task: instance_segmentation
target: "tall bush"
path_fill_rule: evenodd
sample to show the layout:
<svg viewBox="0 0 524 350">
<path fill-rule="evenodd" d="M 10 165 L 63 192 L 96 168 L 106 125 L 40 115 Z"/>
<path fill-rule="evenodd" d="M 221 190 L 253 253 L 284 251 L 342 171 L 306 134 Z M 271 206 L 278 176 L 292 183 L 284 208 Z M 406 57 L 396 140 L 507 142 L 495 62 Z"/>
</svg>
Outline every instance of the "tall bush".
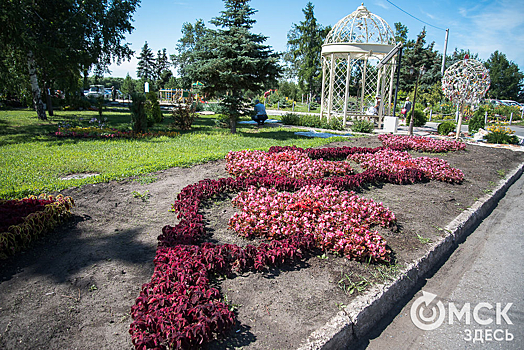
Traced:
<svg viewBox="0 0 524 350">
<path fill-rule="evenodd" d="M 131 95 L 132 103 L 130 107 L 131 114 L 132 128 L 134 134 L 144 133 L 147 132 L 147 118 L 145 110 L 145 106 L 146 98 L 144 94 L 140 93 L 132 93 Z"/>
<path fill-rule="evenodd" d="M 481 107 L 475 111 L 469 122 L 468 127 L 468 131 L 470 134 L 475 133 L 481 128 L 485 128 L 485 114 L 486 108 Z"/>
<path fill-rule="evenodd" d="M 414 112 L 414 124 L 412 124 L 416 127 L 420 127 L 425 125 L 427 121 L 427 117 L 424 112 L 419 109 L 415 109 Z M 408 113 L 408 115 L 406 118 L 406 123 L 409 125 L 411 118 L 411 113 Z"/>
<path fill-rule="evenodd" d="M 146 100 L 144 106 L 146 116 L 147 120 L 147 126 L 150 127 L 157 123 L 161 123 L 163 120 L 163 116 L 157 96 L 155 92 L 151 91 L 146 94 Z"/>
<path fill-rule="evenodd" d="M 193 99 L 192 97 L 188 99 L 185 105 L 181 104 L 174 108 L 172 112 L 172 116 L 174 120 L 173 126 L 182 130 L 190 130 L 194 121 L 199 115 L 195 112 L 195 104 L 193 103 Z"/>
</svg>

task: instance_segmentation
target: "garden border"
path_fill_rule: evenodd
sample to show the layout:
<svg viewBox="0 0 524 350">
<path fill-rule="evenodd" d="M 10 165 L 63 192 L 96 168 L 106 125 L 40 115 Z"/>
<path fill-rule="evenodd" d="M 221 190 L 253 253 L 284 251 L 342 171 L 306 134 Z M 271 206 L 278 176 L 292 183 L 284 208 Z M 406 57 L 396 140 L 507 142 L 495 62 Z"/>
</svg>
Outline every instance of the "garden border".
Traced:
<svg viewBox="0 0 524 350">
<path fill-rule="evenodd" d="M 524 163 L 520 163 L 505 180 L 501 180 L 491 194 L 483 197 L 449 223 L 445 228 L 449 235 L 434 243 L 428 252 L 422 257 L 410 264 L 395 281 L 382 285 L 375 286 L 364 294 L 356 298 L 350 305 L 330 319 L 324 326 L 311 333 L 309 337 L 300 344 L 297 350 L 310 350 L 317 349 L 328 350 L 347 349 L 354 346 L 389 312 L 403 299 L 413 292 L 413 288 L 434 268 L 448 255 L 456 249 L 459 243 L 465 239 L 480 222 L 486 218 L 505 194 L 508 188 L 517 181 L 524 171 Z"/>
</svg>

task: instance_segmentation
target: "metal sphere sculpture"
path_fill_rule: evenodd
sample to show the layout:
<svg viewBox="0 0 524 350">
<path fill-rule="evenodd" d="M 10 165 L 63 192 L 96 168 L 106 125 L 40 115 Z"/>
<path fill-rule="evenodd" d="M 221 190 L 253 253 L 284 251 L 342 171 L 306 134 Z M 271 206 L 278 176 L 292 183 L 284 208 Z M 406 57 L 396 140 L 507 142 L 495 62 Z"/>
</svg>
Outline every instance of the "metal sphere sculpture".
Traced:
<svg viewBox="0 0 524 350">
<path fill-rule="evenodd" d="M 469 104 L 469 105 L 478 103 L 484 97 L 490 86 L 490 77 L 488 71 L 483 64 L 475 60 L 470 59 L 467 54 L 464 60 L 455 63 L 446 70 L 442 79 L 442 88 L 445 95 L 452 103 L 458 105 Z"/>
</svg>

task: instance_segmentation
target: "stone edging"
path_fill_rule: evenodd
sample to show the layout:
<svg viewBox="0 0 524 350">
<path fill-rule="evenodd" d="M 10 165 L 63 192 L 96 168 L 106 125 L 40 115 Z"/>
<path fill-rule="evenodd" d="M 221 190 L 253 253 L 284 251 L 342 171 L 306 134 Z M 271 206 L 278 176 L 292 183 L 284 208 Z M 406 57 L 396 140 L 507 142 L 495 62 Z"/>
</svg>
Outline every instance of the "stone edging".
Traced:
<svg viewBox="0 0 524 350">
<path fill-rule="evenodd" d="M 349 348 L 354 345 L 364 336 L 401 300 L 409 294 L 414 286 L 431 270 L 439 263 L 441 259 L 455 250 L 459 242 L 467 237 L 472 229 L 485 219 L 504 195 L 509 187 L 524 173 L 524 162 L 508 175 L 507 180 L 501 180 L 495 190 L 490 194 L 483 197 L 462 213 L 444 228 L 450 234 L 433 244 L 426 254 L 408 266 L 399 278 L 385 285 L 376 285 L 364 294 L 356 298 L 344 311 L 340 311 L 323 326 L 315 331 L 299 346 L 298 350 L 333 350 Z"/>
</svg>

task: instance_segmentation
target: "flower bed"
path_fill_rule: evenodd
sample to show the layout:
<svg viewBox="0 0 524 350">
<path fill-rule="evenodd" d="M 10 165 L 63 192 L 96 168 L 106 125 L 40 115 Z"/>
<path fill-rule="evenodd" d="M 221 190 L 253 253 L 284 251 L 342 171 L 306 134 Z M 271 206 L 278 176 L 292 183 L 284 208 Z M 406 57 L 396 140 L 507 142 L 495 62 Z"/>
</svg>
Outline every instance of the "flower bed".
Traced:
<svg viewBox="0 0 524 350">
<path fill-rule="evenodd" d="M 398 135 L 385 134 L 377 136 L 383 144 L 384 146 L 394 150 L 402 151 L 413 150 L 424 152 L 440 153 L 441 152 L 456 151 L 465 149 L 465 144 L 466 143 L 454 140 L 440 140 L 419 136 L 408 136 Z"/>
<path fill-rule="evenodd" d="M 422 157 L 414 158 L 407 152 L 385 149 L 372 154 L 353 154 L 347 158 L 361 164 L 359 165 L 365 169 L 371 169 L 393 174 L 409 169 L 419 169 L 430 179 L 453 183 L 462 183 L 464 175 L 459 169 L 453 168 L 444 160 L 436 158 Z"/>
<path fill-rule="evenodd" d="M 54 133 L 55 136 L 62 137 L 85 138 L 143 138 L 165 136 L 170 137 L 174 137 L 179 136 L 179 132 L 166 132 L 162 131 L 154 132 L 142 133 L 136 134 L 131 131 L 121 131 L 116 129 L 108 128 L 86 127 L 73 127 L 71 128 L 59 128 L 57 132 Z"/>
<path fill-rule="evenodd" d="M 40 195 L 39 197 L 32 196 L 18 200 L 0 200 L 0 259 L 4 259 L 27 247 L 32 240 L 47 232 L 70 215 L 70 211 L 74 203 L 73 198 L 60 195 L 55 197 L 51 196 Z"/>
<path fill-rule="evenodd" d="M 381 155 L 384 148 L 368 149 L 348 148 L 302 149 L 295 147 L 272 147 L 266 154 L 258 151 L 236 152 L 228 155 L 228 171 L 239 176 L 215 180 L 207 179 L 186 187 L 179 193 L 172 208 L 180 222 L 174 226 L 165 226 L 160 236 L 153 277 L 149 283 L 144 284 L 131 313 L 134 320 L 130 327 L 133 344 L 138 349 L 196 348 L 220 334 L 224 335 L 234 325 L 234 316 L 222 299 L 218 291 L 210 286 L 210 279 L 215 275 L 229 276 L 236 271 L 258 271 L 292 261 L 315 248 L 335 251 L 356 260 L 388 261 L 389 255 L 385 242 L 379 234 L 370 230 L 372 225 L 390 226 L 395 220 L 394 214 L 379 203 L 360 198 L 350 191 L 368 184 L 388 183 L 405 184 L 426 181 L 432 173 L 426 171 L 425 164 L 408 163 L 419 168 L 409 167 L 407 163 L 386 171 L 370 168 L 359 174 L 348 174 L 350 168 L 344 165 L 318 162 L 322 173 L 331 177 L 317 177 L 320 173 L 311 170 L 312 163 L 303 156 L 313 159 L 344 159 L 350 155 L 368 156 L 377 161 L 390 159 Z M 268 241 L 256 246 L 219 245 L 203 242 L 207 235 L 203 217 L 199 212 L 200 204 L 224 192 L 239 193 L 233 202 L 243 210 L 231 218 L 230 225 L 242 235 L 267 237 Z M 290 160 L 295 166 L 286 165 L 284 159 Z M 341 168 L 343 175 L 337 175 Z M 247 166 L 255 169 L 244 170 Z"/>
<path fill-rule="evenodd" d="M 351 164 L 344 162 L 326 161 L 322 159 L 312 159 L 305 153 L 298 150 L 287 150 L 280 152 L 246 151 L 229 152 L 226 157 L 227 165 L 226 169 L 231 176 L 247 176 L 271 174 L 279 176 L 285 176 L 304 179 L 311 178 L 321 178 L 333 175 L 342 175 L 352 174 Z"/>
<path fill-rule="evenodd" d="M 229 221 L 229 226 L 242 236 L 249 237 L 264 237 L 271 240 L 300 235 L 304 233 L 314 235 L 316 246 L 324 250 L 330 250 L 345 256 L 350 259 L 365 260 L 376 262 L 388 262 L 390 259 L 385 240 L 376 231 L 372 232 L 368 229 L 373 225 L 381 225 L 388 228 L 395 220 L 395 215 L 390 211 L 372 200 L 358 197 L 354 192 L 340 191 L 331 186 L 306 186 L 295 193 L 285 192 L 278 192 L 274 189 L 258 188 L 252 186 L 246 191 L 240 193 L 233 200 L 233 205 L 242 210 L 241 214 L 236 212 Z"/>
</svg>

